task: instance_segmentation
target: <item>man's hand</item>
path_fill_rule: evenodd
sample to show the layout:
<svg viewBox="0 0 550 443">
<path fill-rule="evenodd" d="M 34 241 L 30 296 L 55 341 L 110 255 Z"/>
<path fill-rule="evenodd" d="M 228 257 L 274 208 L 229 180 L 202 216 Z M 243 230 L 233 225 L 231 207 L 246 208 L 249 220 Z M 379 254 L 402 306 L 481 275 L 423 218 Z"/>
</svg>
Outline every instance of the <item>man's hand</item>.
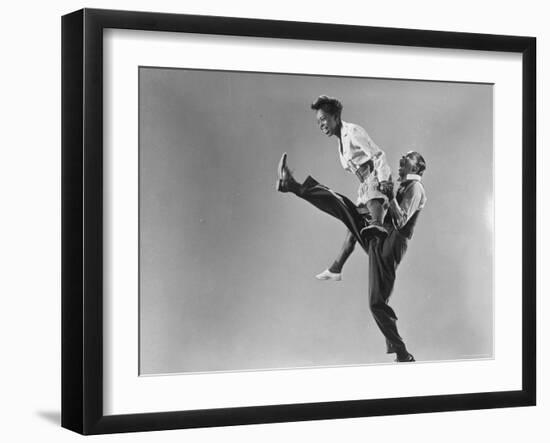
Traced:
<svg viewBox="0 0 550 443">
<path fill-rule="evenodd" d="M 380 182 L 380 186 L 379 188 L 381 193 L 387 196 L 390 201 L 394 199 L 395 195 L 394 194 L 394 186 L 392 181 L 388 180 L 389 181 L 384 181 Z"/>
</svg>

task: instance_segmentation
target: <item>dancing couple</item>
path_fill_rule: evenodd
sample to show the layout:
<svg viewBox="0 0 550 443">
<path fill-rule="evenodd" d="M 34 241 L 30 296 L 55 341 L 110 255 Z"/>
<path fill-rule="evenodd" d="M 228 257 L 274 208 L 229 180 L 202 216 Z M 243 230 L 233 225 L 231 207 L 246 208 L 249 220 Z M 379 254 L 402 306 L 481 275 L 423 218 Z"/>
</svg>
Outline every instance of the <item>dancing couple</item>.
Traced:
<svg viewBox="0 0 550 443">
<path fill-rule="evenodd" d="M 278 168 L 277 191 L 285 193 L 291 193 L 344 223 L 348 230 L 342 249 L 331 266 L 316 277 L 320 280 L 338 281 L 342 279 L 343 266 L 358 243 L 369 256 L 368 277 L 368 293 L 370 310 L 386 341 L 387 353 L 396 353 L 396 362 L 415 362 L 414 356 L 408 351 L 397 329 L 397 316 L 388 303 L 396 278 L 396 270 L 403 258 L 419 215 L 426 202 L 426 196 L 421 180 L 426 164 L 422 155 L 414 151 L 409 151 L 401 157 L 398 170 L 399 178 L 396 192 L 391 177 L 391 170 L 387 164 L 385 154 L 373 141 L 362 127 L 341 120 L 342 106 L 340 100 L 322 95 L 310 106 L 315 112 L 320 130 L 329 137 L 335 136 L 338 141 L 338 150 L 342 167 L 359 178 L 358 196 L 355 205 L 351 200 L 323 185 L 309 175 L 303 183 L 297 181 L 288 167 L 286 152 L 282 155 Z"/>
</svg>

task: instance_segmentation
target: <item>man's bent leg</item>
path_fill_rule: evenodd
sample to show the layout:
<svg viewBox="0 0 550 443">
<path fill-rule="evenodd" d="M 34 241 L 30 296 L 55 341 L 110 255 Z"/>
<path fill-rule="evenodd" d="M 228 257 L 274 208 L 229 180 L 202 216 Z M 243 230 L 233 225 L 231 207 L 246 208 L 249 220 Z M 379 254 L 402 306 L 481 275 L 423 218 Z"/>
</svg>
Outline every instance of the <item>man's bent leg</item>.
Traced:
<svg viewBox="0 0 550 443">
<path fill-rule="evenodd" d="M 300 185 L 298 189 L 291 190 L 294 194 L 310 203 L 322 211 L 342 221 L 355 239 L 367 252 L 367 245 L 361 237 L 360 232 L 363 226 L 363 216 L 358 212 L 354 203 L 346 197 L 317 182 L 314 178 L 308 176 L 304 183 Z"/>
<path fill-rule="evenodd" d="M 337 218 L 345 224 L 348 229 L 359 242 L 365 251 L 367 250 L 366 243 L 361 237 L 361 231 L 363 222 L 363 218 L 353 203 L 343 195 L 338 194 L 327 187 L 322 185 L 310 176 L 301 184 L 295 180 L 287 165 L 287 154 L 283 153 L 277 169 L 277 180 L 276 187 L 277 191 L 285 193 L 290 192 L 309 202 L 321 210 Z"/>
</svg>

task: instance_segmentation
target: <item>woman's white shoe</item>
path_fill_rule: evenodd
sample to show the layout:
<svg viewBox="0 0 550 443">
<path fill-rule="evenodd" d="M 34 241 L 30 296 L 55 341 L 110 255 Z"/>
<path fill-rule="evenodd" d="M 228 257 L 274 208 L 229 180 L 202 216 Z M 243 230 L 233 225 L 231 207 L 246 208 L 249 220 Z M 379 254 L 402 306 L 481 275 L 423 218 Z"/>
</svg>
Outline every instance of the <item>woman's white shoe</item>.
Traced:
<svg viewBox="0 0 550 443">
<path fill-rule="evenodd" d="M 342 274 L 340 273 L 334 273 L 327 269 L 315 276 L 316 279 L 324 281 L 341 281 L 342 279 Z"/>
</svg>

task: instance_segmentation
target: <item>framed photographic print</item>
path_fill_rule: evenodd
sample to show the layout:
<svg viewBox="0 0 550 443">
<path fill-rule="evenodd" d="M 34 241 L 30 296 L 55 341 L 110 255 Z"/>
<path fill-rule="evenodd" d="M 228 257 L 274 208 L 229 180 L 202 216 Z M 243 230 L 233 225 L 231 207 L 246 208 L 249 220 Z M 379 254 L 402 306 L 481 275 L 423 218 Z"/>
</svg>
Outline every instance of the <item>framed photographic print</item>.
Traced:
<svg viewBox="0 0 550 443">
<path fill-rule="evenodd" d="M 216 17 L 84 9 L 62 17 L 62 270 L 62 426 L 83 434 L 94 434 L 535 405 L 536 394 L 535 279 L 536 236 L 535 83 L 536 42 L 535 38 Z"/>
</svg>

